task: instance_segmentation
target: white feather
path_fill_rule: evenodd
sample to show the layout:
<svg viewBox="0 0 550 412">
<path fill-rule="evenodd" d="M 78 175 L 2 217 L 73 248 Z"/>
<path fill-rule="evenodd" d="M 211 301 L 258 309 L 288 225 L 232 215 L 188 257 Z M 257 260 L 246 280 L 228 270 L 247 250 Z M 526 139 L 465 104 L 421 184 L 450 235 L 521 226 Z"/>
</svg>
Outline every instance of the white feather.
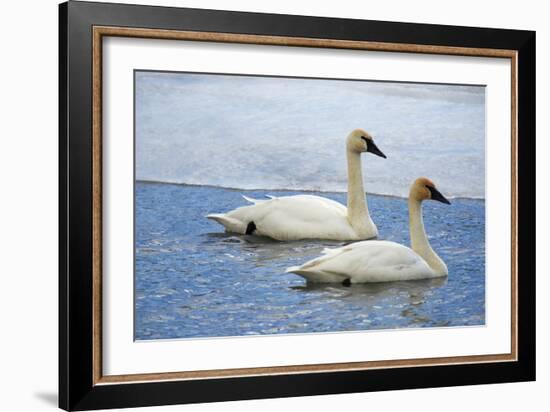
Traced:
<svg viewBox="0 0 550 412">
<path fill-rule="evenodd" d="M 309 261 L 302 265 L 289 268 L 287 272 L 295 273 L 314 283 L 326 283 L 341 282 L 348 278 L 353 283 L 362 283 L 420 279 L 433 277 L 437 276 L 422 258 L 411 249 L 407 247 L 394 242 L 372 240 L 359 242 L 331 250 L 323 256 Z"/>
<path fill-rule="evenodd" d="M 310 195 L 299 195 L 295 196 L 285 196 L 256 202 L 252 205 L 240 207 L 222 215 L 217 214 L 207 216 L 225 226 L 228 231 L 244 234 L 249 223 L 253 221 L 256 227 L 255 235 L 270 237 L 277 240 L 284 241 L 304 239 L 329 239 L 342 240 L 359 239 L 348 221 L 346 207 L 335 201 L 322 197 Z M 224 219 L 218 217 L 223 215 Z"/>
<path fill-rule="evenodd" d="M 241 195 L 245 200 L 251 203 L 256 204 L 261 203 L 267 201 L 264 199 L 256 199 L 248 197 L 244 195 Z"/>
</svg>

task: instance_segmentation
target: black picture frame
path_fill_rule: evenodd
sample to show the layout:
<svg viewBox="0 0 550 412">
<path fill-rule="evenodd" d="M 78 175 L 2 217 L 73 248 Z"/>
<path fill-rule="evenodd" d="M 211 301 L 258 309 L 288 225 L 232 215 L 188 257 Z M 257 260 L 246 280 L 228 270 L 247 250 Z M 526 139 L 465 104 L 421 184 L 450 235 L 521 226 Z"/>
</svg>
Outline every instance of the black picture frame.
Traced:
<svg viewBox="0 0 550 412">
<path fill-rule="evenodd" d="M 525 381 L 535 380 L 535 32 L 527 31 L 297 16 L 70 1 L 59 6 L 59 342 L 59 406 L 66 410 L 84 410 L 313 395 Z M 97 25 L 206 32 L 213 32 L 426 45 L 513 50 L 517 52 L 518 203 L 517 221 L 519 250 L 518 255 L 517 306 L 517 361 L 395 368 L 206 379 L 97 385 L 93 379 L 93 312 L 92 147 L 92 28 Z"/>
</svg>

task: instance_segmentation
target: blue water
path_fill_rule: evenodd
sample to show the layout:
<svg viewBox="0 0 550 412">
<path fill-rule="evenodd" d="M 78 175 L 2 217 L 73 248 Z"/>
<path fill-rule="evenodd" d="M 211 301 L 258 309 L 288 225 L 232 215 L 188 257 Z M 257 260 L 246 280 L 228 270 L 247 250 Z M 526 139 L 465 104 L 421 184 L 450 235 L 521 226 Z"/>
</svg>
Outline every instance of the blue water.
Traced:
<svg viewBox="0 0 550 412">
<path fill-rule="evenodd" d="M 344 331 L 404 328 L 481 325 L 485 324 L 485 204 L 483 200 L 456 199 L 448 206 L 435 202 L 424 202 L 424 221 L 432 246 L 445 261 L 449 269 L 449 277 L 444 279 L 343 286 L 335 284 L 311 286 L 297 275 L 283 273 L 288 266 L 300 264 L 318 255 L 323 248 L 344 244 L 339 242 L 323 241 L 276 242 L 263 238 L 226 234 L 221 226 L 205 218 L 208 213 L 223 212 L 245 204 L 241 195 L 262 198 L 265 194 L 282 195 L 297 194 L 289 191 L 237 190 L 209 187 L 137 182 L 136 193 L 135 337 L 139 340 Z M 371 214 L 379 230 L 379 238 L 409 244 L 407 203 L 403 198 L 369 195 L 368 200 Z M 327 197 L 346 204 L 345 193 L 321 193 Z"/>
</svg>

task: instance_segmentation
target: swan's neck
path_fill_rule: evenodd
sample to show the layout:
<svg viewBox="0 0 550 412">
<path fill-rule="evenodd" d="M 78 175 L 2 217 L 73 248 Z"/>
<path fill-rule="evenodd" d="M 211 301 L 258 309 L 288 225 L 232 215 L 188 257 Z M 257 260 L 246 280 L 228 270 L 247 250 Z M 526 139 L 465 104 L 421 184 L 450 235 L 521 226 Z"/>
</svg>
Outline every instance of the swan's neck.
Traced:
<svg viewBox="0 0 550 412">
<path fill-rule="evenodd" d="M 422 207 L 421 202 L 413 198 L 409 198 L 409 220 L 410 230 L 411 248 L 426 261 L 435 274 L 442 275 L 447 275 L 448 272 L 445 264 L 432 248 L 425 232 L 422 213 Z"/>
<path fill-rule="evenodd" d="M 368 222 L 370 219 L 363 182 L 362 170 L 360 153 L 349 150 L 347 150 L 348 174 L 348 184 L 347 207 L 348 218 L 351 225 L 358 234 L 368 231 Z"/>
</svg>

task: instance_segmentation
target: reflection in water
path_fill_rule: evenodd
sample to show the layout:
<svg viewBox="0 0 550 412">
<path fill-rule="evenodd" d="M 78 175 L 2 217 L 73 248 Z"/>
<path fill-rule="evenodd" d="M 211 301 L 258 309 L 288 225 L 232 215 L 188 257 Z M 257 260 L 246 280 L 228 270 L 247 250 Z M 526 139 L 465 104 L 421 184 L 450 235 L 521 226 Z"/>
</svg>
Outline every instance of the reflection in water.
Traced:
<svg viewBox="0 0 550 412">
<path fill-rule="evenodd" d="M 254 335 L 258 334 L 326 332 L 421 327 L 476 325 L 484 324 L 484 201 L 454 200 L 452 208 L 444 210 L 427 204 L 426 223 L 432 244 L 447 263 L 450 273 L 449 278 L 345 286 L 338 284 L 306 284 L 304 279 L 294 274 L 284 273 L 286 268 L 316 257 L 325 247 L 341 247 L 344 242 L 320 241 L 279 242 L 266 238 L 223 233 L 220 226 L 204 218 L 208 212 L 231 209 L 242 204 L 240 192 L 225 189 L 158 184 L 137 184 L 136 189 L 136 339 L 149 339 Z M 403 199 L 369 196 L 369 205 L 376 218 L 381 238 L 408 244 L 408 233 L 406 203 Z M 345 204 L 345 194 L 322 194 Z M 263 197 L 264 191 L 253 191 L 250 196 Z M 287 192 L 269 192 L 281 196 Z"/>
<path fill-rule="evenodd" d="M 356 304 L 361 304 L 368 301 L 373 308 L 385 301 L 393 299 L 396 295 L 408 300 L 405 304 L 406 308 L 401 311 L 402 316 L 410 319 L 411 324 L 416 324 L 424 322 L 428 320 L 425 316 L 419 314 L 418 310 L 425 302 L 426 298 L 432 295 L 433 289 L 440 287 L 448 282 L 446 277 L 432 279 L 377 283 L 363 284 L 356 284 L 349 286 L 345 286 L 338 284 L 325 284 L 307 283 L 303 286 L 292 286 L 293 289 L 307 293 L 313 291 L 321 292 L 325 295 L 338 297 L 347 300 Z"/>
</svg>

